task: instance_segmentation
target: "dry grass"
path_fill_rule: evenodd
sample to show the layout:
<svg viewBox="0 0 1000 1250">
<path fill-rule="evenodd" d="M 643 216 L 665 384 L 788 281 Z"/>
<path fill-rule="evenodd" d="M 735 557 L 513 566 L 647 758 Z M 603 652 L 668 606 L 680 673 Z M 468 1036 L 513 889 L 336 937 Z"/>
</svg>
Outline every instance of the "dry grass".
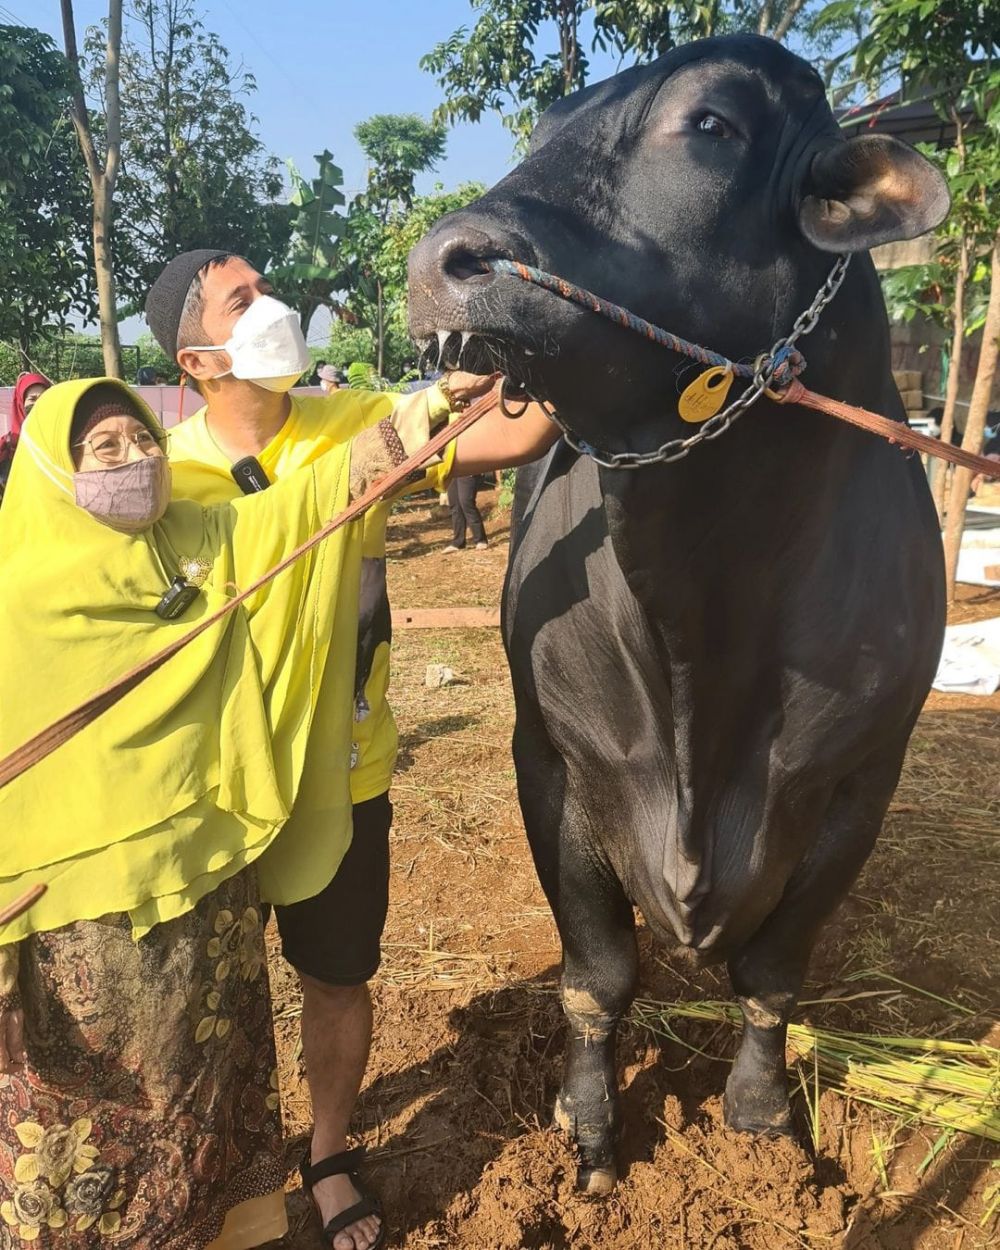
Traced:
<svg viewBox="0 0 1000 1250">
<path fill-rule="evenodd" d="M 1000 1142 L 1000 1049 L 979 1043 L 914 1037 L 898 1037 L 840 1031 L 793 1023 L 788 1028 L 789 1058 L 812 1110 L 818 1099 L 819 1083 L 857 1101 L 866 1103 L 889 1113 L 940 1128 L 956 1130 Z M 689 1020 L 738 1026 L 742 1016 L 735 1004 L 715 1001 L 670 1003 L 642 1000 L 635 1002 L 632 1016 L 641 1027 L 703 1055 L 706 1051 L 678 1034 L 676 1021 Z"/>
</svg>

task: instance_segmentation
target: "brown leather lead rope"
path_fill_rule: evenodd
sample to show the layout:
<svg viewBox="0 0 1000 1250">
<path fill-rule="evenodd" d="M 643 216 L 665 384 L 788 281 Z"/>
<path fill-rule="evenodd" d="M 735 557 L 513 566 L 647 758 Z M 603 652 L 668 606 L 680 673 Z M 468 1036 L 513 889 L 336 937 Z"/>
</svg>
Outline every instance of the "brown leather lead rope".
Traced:
<svg viewBox="0 0 1000 1250">
<path fill-rule="evenodd" d="M 1000 464 L 983 456 L 944 444 L 940 440 L 921 433 L 906 425 L 861 408 L 819 394 L 808 389 L 796 378 L 780 390 L 767 390 L 766 395 L 776 402 L 798 404 L 836 417 L 857 427 L 877 434 L 895 444 L 919 451 L 988 477 L 1000 477 Z"/>
<path fill-rule="evenodd" d="M 116 680 L 34 736 L 0 762 L 0 789 L 45 758 L 95 720 L 191 642 L 231 612 L 337 530 L 360 517 L 365 511 L 404 484 L 408 476 L 498 405 L 499 382 L 488 393 L 472 403 L 455 422 L 447 425 L 418 450 L 252 584 L 175 641 Z"/>
<path fill-rule="evenodd" d="M 85 728 L 182 649 L 338 529 L 352 521 L 404 483 L 409 474 L 420 467 L 500 402 L 502 383 L 497 383 L 490 392 L 473 403 L 456 422 L 446 426 L 419 450 L 318 531 L 263 576 L 176 641 L 92 696 L 0 761 L 0 789 Z M 994 477 L 1000 475 L 997 462 L 954 447 L 944 447 L 940 441 L 880 415 L 812 392 L 795 379 L 780 391 L 767 391 L 768 396 L 777 403 L 794 403 L 831 415 L 901 446 L 923 452 L 975 472 Z"/>
<path fill-rule="evenodd" d="M 31 888 L 13 902 L 0 910 L 0 927 L 16 919 L 25 912 L 47 892 L 47 885 L 40 883 Z"/>
</svg>

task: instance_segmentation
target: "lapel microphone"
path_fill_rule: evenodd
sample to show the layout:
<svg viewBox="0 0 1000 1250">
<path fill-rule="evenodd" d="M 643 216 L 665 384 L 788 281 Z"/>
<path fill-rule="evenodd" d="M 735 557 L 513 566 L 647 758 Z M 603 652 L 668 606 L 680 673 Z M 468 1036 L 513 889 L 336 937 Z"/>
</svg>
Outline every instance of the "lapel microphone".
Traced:
<svg viewBox="0 0 1000 1250">
<path fill-rule="evenodd" d="M 271 484 L 260 462 L 253 456 L 247 456 L 233 464 L 230 471 L 233 478 L 243 494 L 247 495 L 261 492 L 267 489 Z"/>
</svg>

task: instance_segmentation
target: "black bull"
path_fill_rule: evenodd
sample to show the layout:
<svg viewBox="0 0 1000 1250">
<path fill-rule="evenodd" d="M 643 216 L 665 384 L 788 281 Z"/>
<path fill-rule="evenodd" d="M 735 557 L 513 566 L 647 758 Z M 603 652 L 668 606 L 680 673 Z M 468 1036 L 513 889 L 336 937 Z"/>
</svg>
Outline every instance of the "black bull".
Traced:
<svg viewBox="0 0 1000 1250">
<path fill-rule="evenodd" d="M 682 462 L 630 471 L 605 471 L 561 442 L 544 462 L 521 473 L 505 604 L 505 635 L 516 700 L 515 754 L 522 811 L 540 879 L 554 912 L 564 948 L 562 996 L 572 1035 L 555 1119 L 575 1135 L 581 1154 L 580 1186 L 598 1194 L 614 1183 L 618 1102 L 613 1040 L 634 993 L 637 962 L 633 905 L 658 935 L 704 959 L 725 960 L 745 1019 L 742 1040 L 726 1089 L 726 1120 L 742 1130 L 788 1131 L 784 1038 L 817 933 L 868 857 L 897 782 L 906 744 L 935 671 L 945 615 L 938 525 L 918 458 L 827 417 L 762 401 L 719 439 L 698 447 Z M 804 348 L 811 388 L 902 420 L 891 375 L 887 319 L 868 247 L 927 231 L 948 211 L 944 182 L 912 148 L 879 136 L 843 141 L 814 70 L 773 42 L 749 35 L 697 42 L 556 104 L 539 123 L 526 160 L 472 207 L 444 219 L 411 256 L 411 328 L 419 341 L 443 331 L 477 335 L 466 349 L 481 368 L 497 363 L 553 404 L 578 435 L 607 450 L 649 450 L 694 429 L 677 418 L 677 395 L 702 368 L 514 277 L 487 272 L 482 259 L 512 257 L 557 273 L 733 360 L 752 359 L 788 331 L 828 273 L 836 253 L 861 253 Z"/>
</svg>

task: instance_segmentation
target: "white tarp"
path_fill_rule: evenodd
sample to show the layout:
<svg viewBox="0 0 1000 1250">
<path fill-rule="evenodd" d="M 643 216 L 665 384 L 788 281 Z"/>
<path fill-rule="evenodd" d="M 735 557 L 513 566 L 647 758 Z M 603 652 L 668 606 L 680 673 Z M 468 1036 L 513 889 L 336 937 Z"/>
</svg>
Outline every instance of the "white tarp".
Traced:
<svg viewBox="0 0 1000 1250">
<path fill-rule="evenodd" d="M 967 508 L 957 571 L 957 581 L 964 583 L 1000 588 L 1000 506 L 979 504 L 976 500 L 971 500 Z"/>
<path fill-rule="evenodd" d="M 945 692 L 984 695 L 990 695 L 1000 688 L 1000 616 L 977 622 L 951 626 L 946 629 L 944 645 L 938 671 L 933 684 L 935 689 Z"/>
</svg>

